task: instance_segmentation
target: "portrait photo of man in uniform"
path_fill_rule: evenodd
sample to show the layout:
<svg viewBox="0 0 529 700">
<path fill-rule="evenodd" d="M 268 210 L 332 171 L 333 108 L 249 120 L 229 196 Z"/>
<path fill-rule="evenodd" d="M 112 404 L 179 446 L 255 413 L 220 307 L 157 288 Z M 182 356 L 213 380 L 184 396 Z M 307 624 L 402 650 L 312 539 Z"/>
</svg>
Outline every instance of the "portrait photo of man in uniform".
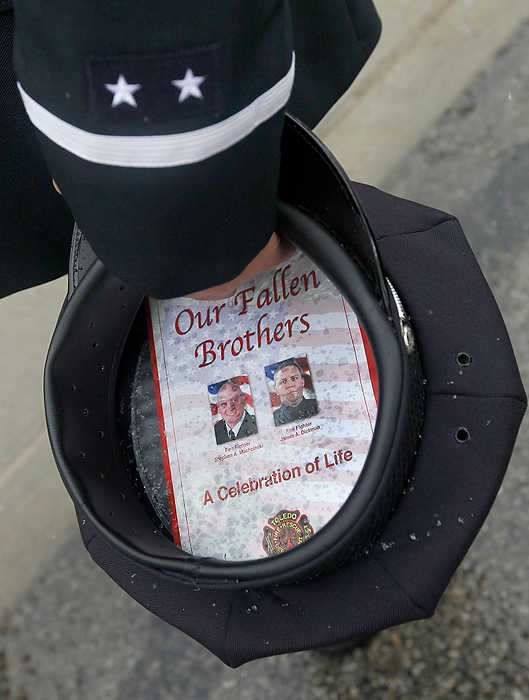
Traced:
<svg viewBox="0 0 529 700">
<path fill-rule="evenodd" d="M 308 371 L 308 366 L 306 358 L 290 358 L 282 361 L 273 368 L 273 390 L 280 403 L 279 407 L 273 411 L 274 423 L 277 426 L 313 416 L 319 412 L 316 398 L 308 398 L 303 394 L 306 387 L 306 379 L 311 377 Z M 302 363 L 307 366 L 307 372 L 302 367 Z"/>
<path fill-rule="evenodd" d="M 239 377 L 237 381 L 233 378 L 209 386 L 210 397 L 216 395 L 216 403 L 217 413 L 221 418 L 215 422 L 214 427 L 216 441 L 217 445 L 244 438 L 257 433 L 257 425 L 255 416 L 248 409 L 247 393 L 241 389 L 240 380 L 245 381 L 243 386 L 249 390 L 248 377 Z"/>
</svg>

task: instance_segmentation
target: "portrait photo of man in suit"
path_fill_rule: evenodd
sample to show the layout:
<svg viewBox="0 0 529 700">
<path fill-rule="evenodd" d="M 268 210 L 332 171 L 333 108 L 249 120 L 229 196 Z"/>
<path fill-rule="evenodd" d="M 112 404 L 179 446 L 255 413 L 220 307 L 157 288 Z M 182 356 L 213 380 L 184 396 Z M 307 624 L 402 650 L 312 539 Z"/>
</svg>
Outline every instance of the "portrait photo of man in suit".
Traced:
<svg viewBox="0 0 529 700">
<path fill-rule="evenodd" d="M 219 386 L 217 393 L 217 409 L 222 419 L 216 422 L 214 426 L 216 441 L 218 445 L 250 436 L 258 432 L 257 427 L 256 418 L 246 408 L 247 399 L 240 387 L 234 380 L 227 380 Z"/>
</svg>

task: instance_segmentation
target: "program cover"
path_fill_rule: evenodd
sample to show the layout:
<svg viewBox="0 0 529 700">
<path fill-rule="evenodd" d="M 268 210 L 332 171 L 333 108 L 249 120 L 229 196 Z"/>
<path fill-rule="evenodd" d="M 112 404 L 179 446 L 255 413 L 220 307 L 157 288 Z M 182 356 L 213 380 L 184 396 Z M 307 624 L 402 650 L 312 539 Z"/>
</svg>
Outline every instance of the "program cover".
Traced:
<svg viewBox="0 0 529 700">
<path fill-rule="evenodd" d="M 361 472 L 372 436 L 377 412 L 377 378 L 372 354 L 353 310 L 333 284 L 312 261 L 298 249 L 290 259 L 241 284 L 230 298 L 209 301 L 186 297 L 149 301 L 149 332 L 163 456 L 170 503 L 174 542 L 192 554 L 234 560 L 251 559 L 278 554 L 305 541 L 330 519 L 349 496 Z"/>
</svg>

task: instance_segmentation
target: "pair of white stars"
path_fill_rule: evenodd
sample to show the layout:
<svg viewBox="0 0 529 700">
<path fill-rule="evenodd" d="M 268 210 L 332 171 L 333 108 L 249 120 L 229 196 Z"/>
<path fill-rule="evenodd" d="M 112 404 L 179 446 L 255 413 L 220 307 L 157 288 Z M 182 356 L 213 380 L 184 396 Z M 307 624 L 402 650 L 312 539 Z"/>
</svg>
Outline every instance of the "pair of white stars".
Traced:
<svg viewBox="0 0 529 700">
<path fill-rule="evenodd" d="M 122 103 L 126 103 L 133 107 L 137 107 L 137 103 L 134 97 L 134 93 L 142 87 L 141 84 L 129 84 L 123 75 L 119 74 L 117 83 L 113 84 L 105 84 L 106 89 L 113 93 L 112 107 L 115 107 Z M 186 100 L 190 95 L 203 100 L 203 96 L 199 87 L 206 78 L 206 76 L 195 76 L 192 70 L 188 68 L 184 78 L 180 80 L 172 80 L 170 83 L 181 90 L 178 100 L 180 103 Z"/>
</svg>

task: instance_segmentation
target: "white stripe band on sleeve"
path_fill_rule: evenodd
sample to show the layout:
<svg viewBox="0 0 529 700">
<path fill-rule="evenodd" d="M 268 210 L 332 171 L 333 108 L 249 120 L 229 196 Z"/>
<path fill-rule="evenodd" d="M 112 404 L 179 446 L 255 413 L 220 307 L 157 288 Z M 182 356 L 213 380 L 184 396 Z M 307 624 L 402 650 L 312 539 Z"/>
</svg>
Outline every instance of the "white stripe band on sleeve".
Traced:
<svg viewBox="0 0 529 700">
<path fill-rule="evenodd" d="M 51 140 L 68 151 L 85 160 L 104 165 L 147 168 L 170 167 L 199 162 L 228 148 L 244 138 L 283 107 L 290 97 L 295 75 L 295 52 L 293 52 L 291 66 L 288 72 L 281 80 L 243 109 L 224 120 L 206 127 L 187 132 L 172 134 L 136 136 L 104 135 L 85 131 L 57 117 L 40 105 L 26 93 L 18 81 L 17 85 L 31 123 Z"/>
</svg>

